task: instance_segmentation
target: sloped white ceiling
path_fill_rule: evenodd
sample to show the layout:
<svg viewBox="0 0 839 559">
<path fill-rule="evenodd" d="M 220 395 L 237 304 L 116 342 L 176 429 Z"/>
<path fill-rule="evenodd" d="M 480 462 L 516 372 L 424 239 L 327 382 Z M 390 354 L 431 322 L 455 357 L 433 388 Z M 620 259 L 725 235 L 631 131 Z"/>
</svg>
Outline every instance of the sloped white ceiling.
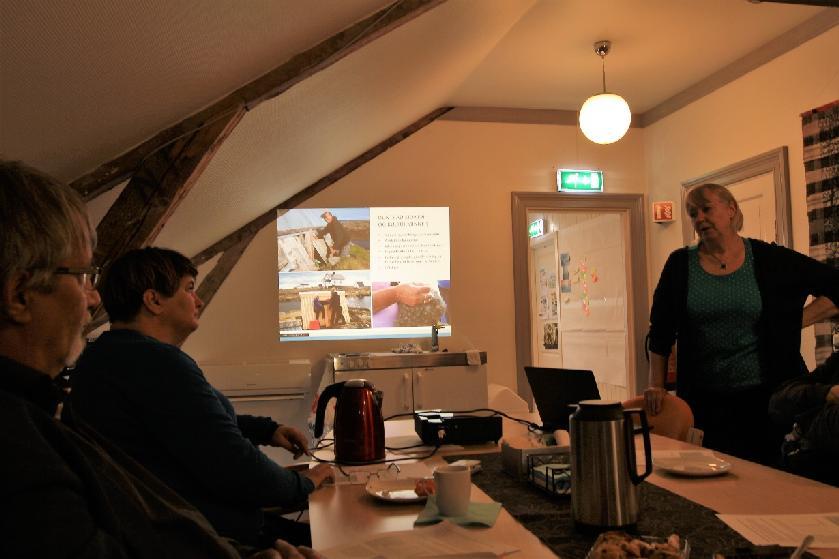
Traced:
<svg viewBox="0 0 839 559">
<path fill-rule="evenodd" d="M 81 2 L 58 0 L 2 0 L 0 7 L 0 153 L 4 158 L 21 159 L 64 180 L 71 180 L 105 162 L 264 73 L 293 56 L 388 4 L 390 0 L 247 0 L 86 0 Z"/>
<path fill-rule="evenodd" d="M 446 103 L 449 95 L 534 2 L 517 0 L 500 2 L 448 2 L 401 27 L 248 113 L 223 145 L 183 203 L 162 231 L 157 243 L 193 254 L 284 200 L 427 113 Z"/>
<path fill-rule="evenodd" d="M 526 14 L 450 97 L 450 103 L 461 106 L 487 106 L 578 110 L 587 97 L 601 90 L 601 63 L 592 46 L 596 40 L 612 40 L 612 50 L 606 58 L 607 88 L 625 97 L 636 114 L 644 112 L 825 10 L 819 7 L 764 3 L 756 4 L 743 0 L 578 0 L 560 1 L 542 0 Z"/>
<path fill-rule="evenodd" d="M 193 255 L 427 113 L 443 105 L 577 110 L 584 99 L 600 87 L 600 64 L 591 47 L 596 39 L 612 39 L 614 51 L 607 57 L 607 87 L 625 96 L 636 114 L 646 111 L 787 32 L 824 16 L 835 23 L 839 9 L 737 0 L 449 0 L 249 112 L 222 147 L 156 241 Z M 19 159 L 69 181 L 118 155 L 319 42 L 390 3 L 386 0 L 161 0 L 0 0 L 0 157 Z M 101 214 L 106 204 L 94 204 Z"/>
</svg>

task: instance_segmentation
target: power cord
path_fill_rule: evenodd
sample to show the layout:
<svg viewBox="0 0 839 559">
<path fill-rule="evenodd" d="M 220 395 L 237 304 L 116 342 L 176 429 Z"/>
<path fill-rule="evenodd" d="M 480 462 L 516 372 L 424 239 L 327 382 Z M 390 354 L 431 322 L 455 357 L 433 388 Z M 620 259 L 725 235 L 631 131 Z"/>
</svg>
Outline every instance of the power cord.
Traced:
<svg viewBox="0 0 839 559">
<path fill-rule="evenodd" d="M 513 417 L 502 411 L 489 408 L 475 408 L 466 410 L 441 410 L 437 413 L 446 414 L 466 414 L 482 412 L 490 413 L 489 417 L 500 416 L 526 426 L 529 432 L 543 431 L 542 426 L 534 422 Z M 422 460 L 435 456 L 443 441 L 437 443 L 427 455 L 419 456 L 414 455 L 406 457 L 379 460 L 364 463 L 367 465 L 393 463 L 409 460 Z M 323 438 L 309 451 L 313 452 L 329 448 L 334 446 L 334 438 L 328 439 Z M 352 464 L 340 463 L 334 460 L 328 460 L 317 457 L 312 454 L 311 457 L 315 462 L 331 464 L 338 466 L 351 466 L 360 464 Z M 387 421 L 404 417 L 414 417 L 424 412 L 407 412 L 389 416 L 383 419 Z M 398 451 L 431 446 L 421 443 L 404 447 L 384 447 L 389 451 Z M 431 410 L 424 410 L 428 413 L 435 413 Z"/>
<path fill-rule="evenodd" d="M 531 430 L 541 430 L 542 426 L 534 422 L 513 417 L 502 411 L 489 408 L 474 408 L 476 409 L 462 410 L 440 410 L 439 413 L 444 414 L 465 414 L 479 412 L 490 412 L 494 416 L 501 416 L 518 423 L 525 425 Z M 418 414 L 423 413 L 423 411 L 418 412 L 411 412 L 396 414 L 384 418 L 384 421 L 386 421 L 402 417 L 414 417 Z M 431 413 L 436 412 L 436 410 L 423 410 L 426 412 Z"/>
</svg>

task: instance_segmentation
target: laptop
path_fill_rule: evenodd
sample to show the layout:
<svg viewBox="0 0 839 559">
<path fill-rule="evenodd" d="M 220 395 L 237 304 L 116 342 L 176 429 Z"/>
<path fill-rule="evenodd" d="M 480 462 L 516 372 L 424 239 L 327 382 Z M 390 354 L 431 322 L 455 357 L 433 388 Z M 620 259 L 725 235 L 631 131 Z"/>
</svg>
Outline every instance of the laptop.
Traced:
<svg viewBox="0 0 839 559">
<path fill-rule="evenodd" d="M 525 366 L 525 372 L 543 423 L 542 431 L 547 432 L 552 432 L 558 429 L 569 430 L 569 417 L 573 412 L 569 406 L 583 400 L 600 399 L 600 395 L 593 372 L 589 370 L 582 370 Z"/>
</svg>

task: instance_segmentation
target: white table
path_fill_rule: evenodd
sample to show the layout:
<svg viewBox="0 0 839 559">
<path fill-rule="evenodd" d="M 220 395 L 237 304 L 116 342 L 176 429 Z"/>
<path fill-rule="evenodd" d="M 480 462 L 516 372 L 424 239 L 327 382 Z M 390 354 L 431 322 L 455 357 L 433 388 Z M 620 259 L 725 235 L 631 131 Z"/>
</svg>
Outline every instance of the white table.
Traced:
<svg viewBox="0 0 839 559">
<path fill-rule="evenodd" d="M 324 549 L 353 542 L 386 532 L 410 530 L 423 505 L 403 505 L 377 502 L 366 493 L 363 485 L 338 485 L 319 489 L 309 496 L 309 512 L 314 549 Z M 502 509 L 493 528 L 470 528 L 479 532 L 483 541 L 516 545 L 521 551 L 515 556 L 530 559 L 556 558 L 555 554 L 536 537 L 517 522 L 506 510 Z M 386 423 L 387 446 L 407 446 L 421 442 L 413 431 L 413 421 L 390 421 Z M 442 456 L 448 454 L 481 453 L 497 451 L 497 445 L 489 444 L 470 448 L 467 452 L 461 447 L 444 447 L 428 461 L 432 464 L 444 463 Z M 472 485 L 472 501 L 489 502 L 493 501 L 482 490 Z M 421 531 L 427 527 L 415 528 Z"/>
<path fill-rule="evenodd" d="M 710 478 L 679 478 L 654 471 L 647 481 L 721 513 L 746 513 L 775 514 L 832 512 L 839 509 L 839 489 L 722 454 L 716 453 L 734 463 L 731 472 L 725 476 Z M 363 539 L 385 532 L 410 530 L 421 508 L 417 505 L 394 505 L 376 502 L 366 494 L 363 485 L 341 485 L 319 489 L 310 496 L 309 512 L 314 549 L 325 549 Z M 531 559 L 552 558 L 557 556 L 503 510 L 493 528 L 475 528 L 487 542 L 513 543 L 522 550 L 518 557 Z M 398 436 L 398 445 L 388 442 L 388 446 L 406 446 L 413 431 L 413 423 L 409 421 L 393 421 L 385 425 L 389 441 Z M 698 448 L 688 444 L 652 434 L 653 450 L 672 450 Z M 464 449 L 457 447 L 442 451 L 430 460 L 440 462 L 445 454 L 465 454 Z M 826 559 L 839 559 L 839 550 L 815 549 L 816 553 Z M 505 419 L 505 435 L 521 436 L 522 430 Z M 473 485 L 472 500 L 487 502 L 492 499 Z M 470 449 L 470 453 L 484 453 L 498 449 L 494 444 Z"/>
</svg>

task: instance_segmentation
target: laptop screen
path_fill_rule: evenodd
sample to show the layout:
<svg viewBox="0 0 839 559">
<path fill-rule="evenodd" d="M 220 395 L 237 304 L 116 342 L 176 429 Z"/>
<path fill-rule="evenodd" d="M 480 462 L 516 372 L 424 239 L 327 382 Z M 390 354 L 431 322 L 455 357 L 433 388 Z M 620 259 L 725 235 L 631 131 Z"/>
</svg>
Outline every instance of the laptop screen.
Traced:
<svg viewBox="0 0 839 559">
<path fill-rule="evenodd" d="M 543 423 L 543 431 L 550 432 L 559 429 L 569 430 L 569 417 L 572 412 L 568 405 L 577 404 L 580 400 L 601 399 L 593 372 L 589 370 L 582 370 L 525 366 L 525 372 Z"/>
</svg>

